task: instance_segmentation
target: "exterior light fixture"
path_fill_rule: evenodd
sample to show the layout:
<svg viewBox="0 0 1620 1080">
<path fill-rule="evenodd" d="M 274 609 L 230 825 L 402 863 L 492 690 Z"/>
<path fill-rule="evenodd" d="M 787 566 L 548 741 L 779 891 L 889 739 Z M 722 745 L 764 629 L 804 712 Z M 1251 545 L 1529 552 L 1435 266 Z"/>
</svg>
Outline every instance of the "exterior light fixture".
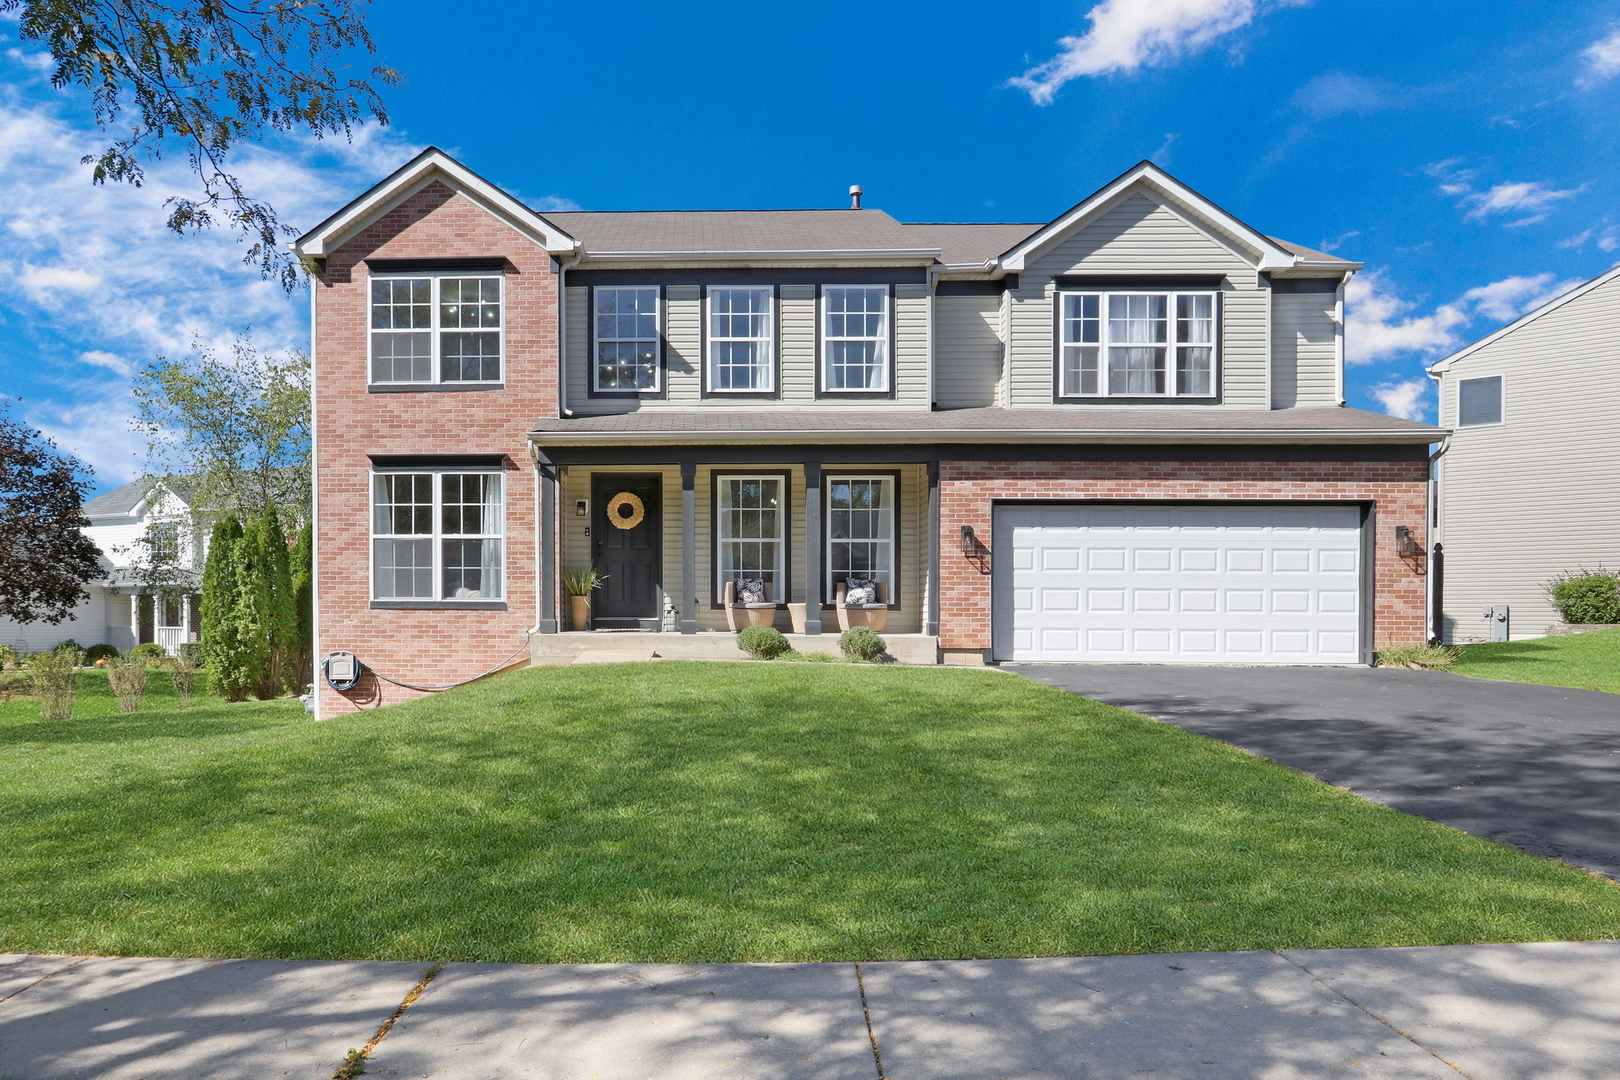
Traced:
<svg viewBox="0 0 1620 1080">
<path fill-rule="evenodd" d="M 576 516 L 581 517 L 586 517 L 588 513 L 588 501 L 583 499 L 576 500 Z"/>
<path fill-rule="evenodd" d="M 961 550 L 963 555 L 970 557 L 976 554 L 978 545 L 972 526 L 963 525 L 961 529 Z"/>
<path fill-rule="evenodd" d="M 1398 554 L 1404 557 L 1410 557 L 1419 556 L 1424 554 L 1423 548 L 1418 543 L 1414 537 L 1410 528 L 1406 526 L 1395 526 L 1395 539 Z"/>
</svg>

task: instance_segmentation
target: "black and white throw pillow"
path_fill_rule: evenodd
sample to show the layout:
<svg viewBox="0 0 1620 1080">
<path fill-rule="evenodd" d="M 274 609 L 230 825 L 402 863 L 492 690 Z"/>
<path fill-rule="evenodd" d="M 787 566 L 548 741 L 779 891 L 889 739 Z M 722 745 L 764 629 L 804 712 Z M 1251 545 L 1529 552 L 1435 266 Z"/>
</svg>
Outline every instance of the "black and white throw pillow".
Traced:
<svg viewBox="0 0 1620 1080">
<path fill-rule="evenodd" d="M 736 601 L 740 604 L 757 604 L 766 602 L 764 582 L 761 578 L 739 578 L 736 582 Z"/>
<path fill-rule="evenodd" d="M 847 585 L 845 601 L 847 605 L 854 606 L 872 605 L 877 603 L 877 582 L 871 579 L 859 578 L 852 577 L 847 580 Z"/>
</svg>

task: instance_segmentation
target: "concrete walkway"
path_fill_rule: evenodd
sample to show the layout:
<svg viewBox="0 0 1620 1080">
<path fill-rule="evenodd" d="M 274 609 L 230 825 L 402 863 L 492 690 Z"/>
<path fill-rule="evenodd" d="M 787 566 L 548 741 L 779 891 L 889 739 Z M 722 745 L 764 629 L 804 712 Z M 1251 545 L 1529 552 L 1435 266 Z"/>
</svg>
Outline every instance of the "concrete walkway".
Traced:
<svg viewBox="0 0 1620 1080">
<path fill-rule="evenodd" d="M 644 965 L 516 965 L 167 960 L 0 955 L 0 1079 L 109 1078 L 155 1080 L 257 1080 L 331 1077 L 350 1048 L 369 1048 L 366 1076 L 466 1080 L 878 1080 L 1080 1080 L 1287 1080 L 1324 1077 L 1609 1080 L 1620 1075 L 1620 941 L 1395 949 L 1225 953 L 1013 960 L 800 964 Z"/>
<path fill-rule="evenodd" d="M 1009 670 L 1093 699 L 1129 708 L 1245 749 L 1403 811 L 1620 879 L 1620 696 L 1581 690 L 1466 678 L 1446 673 L 1367 668 L 1285 667 L 1210 667 L 1159 665 L 1015 665 Z"/>
</svg>

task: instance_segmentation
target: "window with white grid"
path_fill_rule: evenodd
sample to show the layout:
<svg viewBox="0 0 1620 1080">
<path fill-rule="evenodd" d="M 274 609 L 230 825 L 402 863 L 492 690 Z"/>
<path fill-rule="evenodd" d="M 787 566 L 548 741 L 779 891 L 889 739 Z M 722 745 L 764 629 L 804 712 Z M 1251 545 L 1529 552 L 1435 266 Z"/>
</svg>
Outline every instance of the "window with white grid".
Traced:
<svg viewBox="0 0 1620 1080">
<path fill-rule="evenodd" d="M 1214 293 L 1096 293 L 1064 293 L 1060 317 L 1059 394 L 1065 397 L 1117 396 L 1212 397 L 1216 392 L 1214 372 L 1216 357 L 1215 319 L 1216 298 Z"/>
<path fill-rule="evenodd" d="M 715 602 L 722 602 L 726 582 L 740 578 L 760 578 L 771 586 L 771 596 L 776 603 L 784 600 L 785 501 L 784 482 L 781 476 L 728 476 L 717 477 L 715 516 L 718 568 L 715 584 Z"/>
<path fill-rule="evenodd" d="M 766 287 L 711 287 L 708 291 L 709 319 L 709 391 L 714 392 L 770 392 L 774 390 L 772 289 Z"/>
<path fill-rule="evenodd" d="M 888 384 L 888 288 L 883 286 L 823 287 L 824 328 L 823 390 L 828 391 L 887 391 Z"/>
<path fill-rule="evenodd" d="M 600 391 L 656 392 L 659 388 L 659 290 L 655 287 L 616 287 L 595 289 L 595 390 Z"/>
<path fill-rule="evenodd" d="M 503 597 L 504 532 L 503 475 L 497 472 L 390 472 L 374 474 L 372 526 L 373 598 L 380 600 L 489 600 Z"/>
<path fill-rule="evenodd" d="M 893 603 L 895 477 L 890 476 L 833 476 L 826 479 L 828 495 L 827 530 L 827 596 L 829 601 L 836 596 L 836 585 L 852 577 L 872 579 L 887 585 L 889 598 Z"/>
<path fill-rule="evenodd" d="M 374 276 L 371 280 L 371 384 L 436 384 L 499 383 L 502 378 L 502 279 L 498 276 L 441 275 L 437 276 Z"/>
</svg>

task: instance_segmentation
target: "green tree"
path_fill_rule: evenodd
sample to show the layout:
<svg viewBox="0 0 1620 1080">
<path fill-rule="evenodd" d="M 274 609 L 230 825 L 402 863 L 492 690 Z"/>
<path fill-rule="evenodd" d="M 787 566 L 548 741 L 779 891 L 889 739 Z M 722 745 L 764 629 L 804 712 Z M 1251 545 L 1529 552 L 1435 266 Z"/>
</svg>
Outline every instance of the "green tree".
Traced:
<svg viewBox="0 0 1620 1080">
<path fill-rule="evenodd" d="M 87 595 L 82 584 L 101 575 L 99 548 L 81 530 L 90 524 L 81 511 L 89 484 L 86 466 L 57 450 L 55 443 L 30 426 L 11 419 L 0 402 L 0 615 L 22 622 L 62 622 Z"/>
<path fill-rule="evenodd" d="M 217 521 L 212 531 L 203 575 L 202 594 L 202 637 L 209 675 L 209 690 L 231 701 L 246 700 L 249 679 L 249 653 L 238 631 L 239 547 L 245 531 L 236 515 L 225 515 Z"/>
<path fill-rule="evenodd" d="M 292 584 L 297 616 L 297 646 L 291 688 L 298 693 L 313 681 L 314 635 L 313 596 L 313 525 L 307 521 L 300 530 L 291 555 Z"/>
<path fill-rule="evenodd" d="M 262 611 L 260 637 L 256 640 L 262 657 L 255 692 L 258 697 L 267 700 L 279 696 L 295 679 L 298 645 L 298 612 L 292 577 L 287 539 L 275 509 L 271 505 L 254 524 L 252 561 L 257 575 L 255 609 Z"/>
<path fill-rule="evenodd" d="M 19 38 L 43 43 L 54 59 L 53 86 L 86 88 L 99 127 L 121 133 L 107 149 L 82 161 L 95 164 L 93 182 L 143 183 L 143 160 L 160 158 L 166 150 L 182 152 L 200 181 L 201 198 L 169 198 L 167 226 L 180 234 L 223 221 L 251 244 L 243 259 L 290 290 L 299 281 L 299 270 L 284 241 L 296 232 L 279 220 L 272 205 L 253 196 L 232 170 L 231 154 L 240 144 L 260 139 L 270 132 L 352 137 L 352 129 L 372 117 L 384 125 L 388 119 L 379 94 L 368 79 L 351 77 L 350 54 L 376 52 L 357 0 L 168 0 L 0 0 L 0 13 L 19 19 Z M 396 85 L 399 74 L 379 65 L 366 74 L 382 86 Z"/>
</svg>

